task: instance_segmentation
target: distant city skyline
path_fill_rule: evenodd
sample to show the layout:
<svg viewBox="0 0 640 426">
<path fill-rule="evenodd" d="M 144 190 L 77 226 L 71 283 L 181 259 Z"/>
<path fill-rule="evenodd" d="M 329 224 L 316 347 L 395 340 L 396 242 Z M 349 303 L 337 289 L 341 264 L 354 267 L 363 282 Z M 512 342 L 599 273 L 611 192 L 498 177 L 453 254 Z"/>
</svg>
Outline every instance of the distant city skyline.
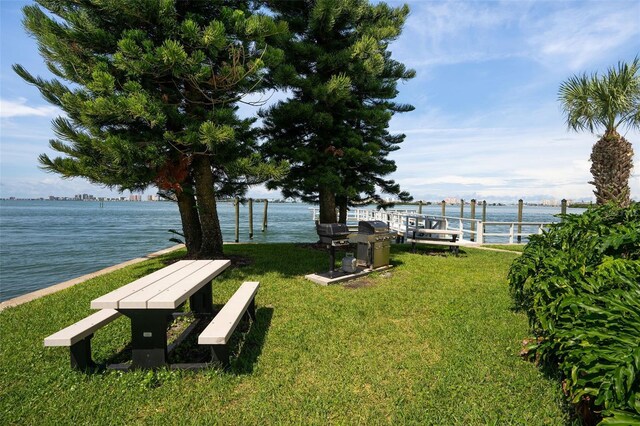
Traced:
<svg viewBox="0 0 640 426">
<path fill-rule="evenodd" d="M 559 84 L 575 73 L 601 73 L 619 61 L 630 61 L 640 53 L 640 1 L 515 1 L 501 2 L 487 1 L 461 2 L 435 1 L 408 1 L 411 12 L 401 36 L 391 46 L 393 58 L 416 70 L 417 77 L 398 86 L 398 102 L 415 105 L 415 111 L 395 116 L 390 125 L 391 133 L 406 133 L 406 141 L 391 156 L 399 169 L 390 176 L 418 200 L 441 200 L 447 197 L 512 202 L 520 198 L 530 201 L 557 199 L 593 200 L 589 159 L 591 148 L 599 136 L 568 131 L 557 98 Z M 40 170 L 37 160 L 39 154 L 58 155 L 48 147 L 48 140 L 55 138 L 50 121 L 61 112 L 43 100 L 37 90 L 23 82 L 10 68 L 17 62 L 33 73 L 47 78 L 51 76 L 38 53 L 36 42 L 26 34 L 21 25 L 21 7 L 32 2 L 8 0 L 0 3 L 1 50 L 0 73 L 0 197 L 47 197 L 54 193 L 63 196 L 87 193 L 108 197 L 121 196 L 116 192 L 93 185 L 82 179 L 65 180 Z M 640 131 L 620 130 L 633 145 L 635 169 L 630 180 L 632 198 L 640 199 Z M 280 193 L 260 186 L 251 189 L 247 195 L 255 198 L 281 198 Z M 240 115 L 255 116 L 257 109 L 248 105 L 240 105 Z M 287 93 L 264 94 L 272 102 L 285 98 Z M 157 192 L 150 188 L 143 197 Z M 395 7 L 405 2 L 389 1 Z"/>
</svg>

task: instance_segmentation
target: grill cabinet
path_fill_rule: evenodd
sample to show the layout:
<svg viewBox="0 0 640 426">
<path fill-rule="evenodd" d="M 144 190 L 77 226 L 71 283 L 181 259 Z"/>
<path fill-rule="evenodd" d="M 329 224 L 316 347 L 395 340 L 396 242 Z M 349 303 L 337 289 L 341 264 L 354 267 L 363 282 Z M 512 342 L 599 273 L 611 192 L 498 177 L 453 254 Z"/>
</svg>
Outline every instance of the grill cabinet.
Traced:
<svg viewBox="0 0 640 426">
<path fill-rule="evenodd" d="M 382 221 L 360 221 L 358 225 L 358 233 L 355 239 L 357 243 L 357 257 L 358 265 L 369 267 L 373 269 L 388 265 L 390 261 L 390 250 L 391 240 L 395 235 L 388 230 L 388 225 Z"/>
</svg>

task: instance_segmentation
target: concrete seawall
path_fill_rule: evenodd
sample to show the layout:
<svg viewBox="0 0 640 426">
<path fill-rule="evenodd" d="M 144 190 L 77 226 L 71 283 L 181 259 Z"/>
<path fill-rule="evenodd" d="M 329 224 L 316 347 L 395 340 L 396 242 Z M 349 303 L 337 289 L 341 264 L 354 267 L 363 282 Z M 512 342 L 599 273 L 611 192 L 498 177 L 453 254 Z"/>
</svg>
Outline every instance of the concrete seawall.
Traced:
<svg viewBox="0 0 640 426">
<path fill-rule="evenodd" d="M 6 301 L 0 302 L 0 312 L 6 308 L 19 305 L 73 286 L 99 276 L 121 269 L 127 266 L 131 265 L 155 258 L 179 249 L 184 248 L 184 244 L 180 244 L 147 255 L 143 257 L 135 258 L 116 265 L 105 268 L 98 271 L 81 276 L 76 278 L 17 297 Z"/>
</svg>

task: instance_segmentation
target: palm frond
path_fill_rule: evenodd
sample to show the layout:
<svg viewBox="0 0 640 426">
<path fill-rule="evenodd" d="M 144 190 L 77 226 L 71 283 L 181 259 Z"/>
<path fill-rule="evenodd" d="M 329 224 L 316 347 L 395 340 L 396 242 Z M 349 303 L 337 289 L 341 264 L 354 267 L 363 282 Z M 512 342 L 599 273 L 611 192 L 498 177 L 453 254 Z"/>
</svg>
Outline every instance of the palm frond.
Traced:
<svg viewBox="0 0 640 426">
<path fill-rule="evenodd" d="M 572 76 L 560 85 L 558 97 L 565 115 L 568 128 L 577 131 L 586 130 L 592 133 L 599 129 L 603 130 L 607 133 L 616 132 L 618 127 L 622 125 L 631 128 L 640 128 L 640 58 L 636 57 L 631 63 L 619 62 L 616 67 L 609 68 L 605 74 L 601 76 L 596 73 L 590 75 L 584 74 Z"/>
</svg>

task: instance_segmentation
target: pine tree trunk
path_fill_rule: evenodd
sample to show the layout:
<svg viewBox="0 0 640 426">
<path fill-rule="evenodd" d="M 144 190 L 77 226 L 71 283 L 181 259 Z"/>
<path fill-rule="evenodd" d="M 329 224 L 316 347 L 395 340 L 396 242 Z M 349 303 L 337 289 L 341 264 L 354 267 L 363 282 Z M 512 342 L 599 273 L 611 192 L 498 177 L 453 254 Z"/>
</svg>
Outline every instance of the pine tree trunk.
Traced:
<svg viewBox="0 0 640 426">
<path fill-rule="evenodd" d="M 337 197 L 336 200 L 338 207 L 338 222 L 341 223 L 346 224 L 347 222 L 348 210 L 347 202 L 347 198 L 345 197 Z"/>
<path fill-rule="evenodd" d="M 198 155 L 194 157 L 193 165 L 198 209 L 202 234 L 202 240 L 199 252 L 197 256 L 200 259 L 214 259 L 223 257 L 223 241 L 217 211 L 215 195 L 213 174 L 209 157 L 204 155 Z"/>
<path fill-rule="evenodd" d="M 320 187 L 319 192 L 319 201 L 320 219 L 320 223 L 337 223 L 336 208 L 336 204 L 335 195 L 332 190 L 326 187 Z"/>
<path fill-rule="evenodd" d="M 611 201 L 622 207 L 627 207 L 630 203 L 630 189 L 628 183 L 633 166 L 633 149 L 631 144 L 624 138 L 615 131 L 609 131 L 593 146 L 591 157 L 591 172 L 594 180 L 588 183 L 595 185 L 594 193 L 598 204 L 603 204 Z"/>
<path fill-rule="evenodd" d="M 198 213 L 192 185 L 190 184 L 182 184 L 183 189 L 176 194 L 182 224 L 182 228 L 185 241 L 185 245 L 187 250 L 187 258 L 196 258 L 200 249 L 202 240 L 202 233 L 200 225 L 200 219 Z"/>
</svg>

